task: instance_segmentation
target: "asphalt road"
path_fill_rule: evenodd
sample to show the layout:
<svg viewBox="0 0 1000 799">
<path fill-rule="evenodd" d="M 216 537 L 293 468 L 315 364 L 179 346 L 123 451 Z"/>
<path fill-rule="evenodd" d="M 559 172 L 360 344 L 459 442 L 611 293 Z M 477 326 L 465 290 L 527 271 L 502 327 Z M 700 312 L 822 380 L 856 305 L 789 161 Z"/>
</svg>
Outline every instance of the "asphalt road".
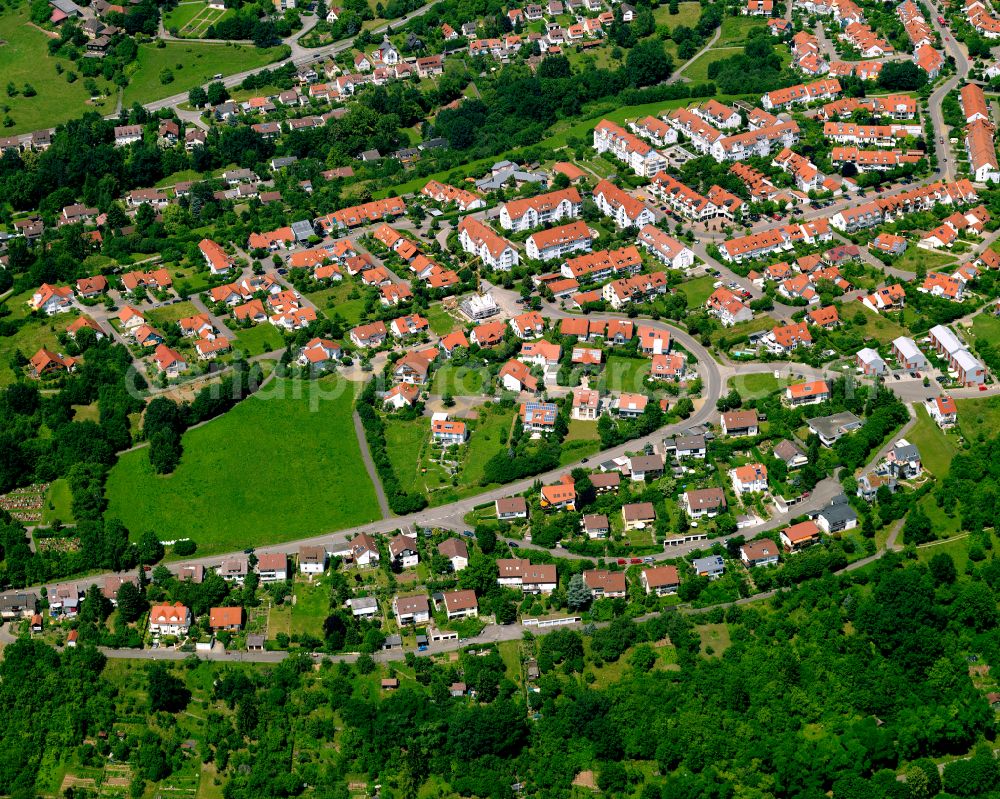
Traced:
<svg viewBox="0 0 1000 799">
<path fill-rule="evenodd" d="M 293 63 L 297 66 L 323 61 L 330 56 L 338 54 L 353 47 L 354 37 L 336 42 L 326 46 L 314 49 L 307 49 L 298 44 L 298 39 L 305 31 L 298 34 L 283 42 L 289 45 L 292 51 L 291 56 L 280 63 Z M 430 2 L 401 18 L 391 21 L 372 29 L 371 33 L 376 35 L 384 33 L 390 27 L 396 29 L 427 12 L 436 2 Z M 181 93 L 155 101 L 146 105 L 147 110 L 153 111 L 187 102 L 188 93 Z M 267 68 L 274 68 L 280 64 L 276 63 L 266 67 L 252 69 L 224 77 L 221 81 L 227 88 L 237 87 L 246 77 Z"/>
</svg>

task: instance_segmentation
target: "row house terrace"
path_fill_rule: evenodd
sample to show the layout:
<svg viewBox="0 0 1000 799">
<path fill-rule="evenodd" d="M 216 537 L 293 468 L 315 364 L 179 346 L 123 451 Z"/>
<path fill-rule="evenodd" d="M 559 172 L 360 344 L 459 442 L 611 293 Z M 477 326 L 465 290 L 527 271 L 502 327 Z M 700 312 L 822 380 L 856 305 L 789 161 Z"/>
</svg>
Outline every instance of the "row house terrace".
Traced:
<svg viewBox="0 0 1000 799">
<path fill-rule="evenodd" d="M 887 116 L 898 120 L 915 118 L 917 111 L 917 104 L 915 98 L 905 94 L 894 94 L 884 97 L 879 97 L 862 99 L 847 97 L 824 104 L 817 117 L 826 121 L 851 116 L 855 110 L 863 109 L 880 116 Z"/>
<path fill-rule="evenodd" d="M 859 23 L 865 20 L 863 10 L 852 0 L 831 0 L 830 5 L 832 14 L 836 22 L 842 26 L 846 26 L 852 23 Z"/>
<path fill-rule="evenodd" d="M 762 97 L 762 104 L 765 110 L 773 110 L 816 101 L 827 101 L 836 99 L 842 91 L 839 81 L 833 78 L 827 78 L 808 84 L 800 84 L 766 93 Z"/>
<path fill-rule="evenodd" d="M 984 38 L 993 39 L 1000 38 L 1000 20 L 993 16 L 981 0 L 966 0 L 965 11 L 970 23 Z"/>
<path fill-rule="evenodd" d="M 483 199 L 469 191 L 431 180 L 421 190 L 422 195 L 442 204 L 455 204 L 459 211 L 463 212 L 480 209 L 486 206 Z"/>
<path fill-rule="evenodd" d="M 964 144 L 974 179 L 977 183 L 1000 182 L 1000 160 L 998 160 L 994 139 L 994 128 L 991 122 L 976 119 L 967 126 L 964 137 Z"/>
<path fill-rule="evenodd" d="M 657 147 L 662 147 L 676 143 L 678 139 L 677 131 L 666 122 L 658 117 L 648 116 L 631 122 L 627 125 L 633 133 L 649 141 Z"/>
<path fill-rule="evenodd" d="M 590 251 L 592 244 L 592 234 L 587 225 L 581 221 L 532 234 L 527 240 L 525 250 L 529 258 L 545 261 L 564 257 L 570 253 L 583 250 Z"/>
<path fill-rule="evenodd" d="M 894 53 L 894 48 L 884 39 L 879 36 L 866 24 L 859 22 L 852 22 L 846 26 L 843 32 L 840 36 L 841 40 L 848 42 L 863 56 L 867 58 L 880 58 Z"/>
<path fill-rule="evenodd" d="M 695 258 L 692 250 L 660 229 L 648 224 L 639 231 L 637 242 L 664 264 L 673 269 L 686 270 L 694 266 Z"/>
<path fill-rule="evenodd" d="M 593 197 L 599 211 L 606 216 L 611 217 L 618 228 L 635 227 L 651 224 L 656 221 L 653 212 L 642 202 L 607 180 L 601 180 L 594 189 Z"/>
<path fill-rule="evenodd" d="M 888 125 L 864 125 L 847 122 L 835 121 L 829 121 L 824 123 L 823 131 L 824 137 L 838 144 L 847 145 L 869 145 L 883 147 L 893 147 L 897 145 L 899 140 L 911 136 L 918 136 L 922 133 L 919 125 L 892 124 Z"/>
<path fill-rule="evenodd" d="M 786 121 L 770 127 L 761 128 L 749 132 L 721 138 L 712 145 L 711 154 L 718 162 L 740 160 L 756 156 L 764 157 L 770 154 L 773 147 L 788 148 L 799 141 L 799 127 L 795 121 Z"/>
<path fill-rule="evenodd" d="M 881 223 L 915 211 L 931 209 L 935 204 L 952 205 L 965 205 L 978 200 L 978 193 L 970 180 L 963 179 L 951 183 L 937 182 L 893 195 L 866 202 L 838 212 L 830 218 L 830 224 L 836 229 L 848 232 L 877 225 Z"/>
<path fill-rule="evenodd" d="M 934 37 L 931 29 L 919 8 L 913 0 L 905 0 L 896 7 L 896 12 L 913 47 L 916 48 L 932 42 Z"/>
<path fill-rule="evenodd" d="M 992 122 L 992 119 L 988 103 L 981 87 L 975 84 L 970 83 L 963 86 L 960 91 L 959 98 L 960 105 L 968 124 L 978 121 Z"/>
<path fill-rule="evenodd" d="M 469 52 L 472 57 L 488 55 L 499 60 L 504 60 L 519 52 L 523 44 L 522 37 L 513 33 L 501 38 L 493 38 L 477 39 L 469 43 Z"/>
<path fill-rule="evenodd" d="M 654 179 L 648 190 L 657 196 L 675 212 L 693 221 L 702 221 L 719 217 L 733 219 L 742 202 L 734 196 L 717 186 L 712 187 L 710 194 L 714 193 L 718 203 L 700 194 L 666 173 L 660 173 Z M 734 198 L 738 203 L 733 203 Z"/>
<path fill-rule="evenodd" d="M 502 227 L 506 230 L 521 231 L 567 219 L 579 218 L 582 205 L 582 199 L 577 188 L 571 187 L 566 189 L 547 193 L 528 198 L 509 201 L 501 206 L 499 219 Z"/>
<path fill-rule="evenodd" d="M 688 138 L 692 147 L 700 153 L 709 153 L 715 142 L 722 138 L 723 134 L 708 122 L 700 116 L 685 108 L 679 108 L 671 112 L 668 118 L 669 124 Z"/>
<path fill-rule="evenodd" d="M 832 235 L 829 225 L 824 219 L 819 219 L 800 224 L 793 224 L 727 240 L 720 246 L 720 253 L 724 260 L 737 263 L 760 258 L 772 253 L 790 250 L 798 242 L 810 244 L 831 239 Z"/>
<path fill-rule="evenodd" d="M 727 130 L 738 129 L 742 124 L 741 116 L 738 111 L 715 100 L 711 99 L 690 109 L 693 113 L 720 130 Z"/>
<path fill-rule="evenodd" d="M 633 275 L 642 270 L 642 259 L 635 246 L 627 246 L 614 250 L 603 250 L 568 259 L 560 268 L 560 274 L 567 279 L 590 282 L 600 282 L 621 274 Z"/>
<path fill-rule="evenodd" d="M 880 77 L 884 62 L 876 60 L 868 60 L 859 62 L 835 61 L 830 63 L 827 76 L 835 78 L 857 77 L 860 81 L 876 81 Z"/>
<path fill-rule="evenodd" d="M 747 188 L 752 198 L 757 201 L 767 201 L 776 197 L 780 192 L 763 173 L 751 165 L 738 162 L 732 165 L 729 171 L 741 180 Z"/>
<path fill-rule="evenodd" d="M 652 299 L 656 296 L 665 294 L 667 290 L 667 275 L 663 272 L 657 272 L 646 275 L 636 275 L 615 280 L 605 285 L 602 291 L 603 298 L 616 310 L 631 302 L 644 302 Z"/>
<path fill-rule="evenodd" d="M 465 216 L 459 224 L 459 239 L 464 251 L 481 259 L 483 263 L 493 269 L 500 271 L 509 271 L 520 262 L 518 252 L 510 242 L 497 234 L 492 228 L 471 216 Z"/>
<path fill-rule="evenodd" d="M 917 164 L 924 155 L 922 151 L 880 150 L 861 150 L 856 147 L 834 147 L 831 154 L 831 161 L 836 165 L 847 163 L 853 164 L 859 172 L 882 171 L 894 169 L 907 164 Z"/>
<path fill-rule="evenodd" d="M 405 201 L 401 198 L 396 197 L 372 201 L 367 203 L 342 209 L 317 219 L 316 223 L 327 236 L 332 232 L 346 228 L 352 228 L 392 219 L 405 214 L 406 210 Z"/>
<path fill-rule="evenodd" d="M 943 325 L 935 325 L 928 333 L 931 344 L 939 355 L 947 361 L 951 372 L 955 373 L 959 382 L 965 386 L 979 385 L 984 383 L 986 378 L 986 371 L 982 364 L 970 354 L 965 344 L 948 328 Z"/>
<path fill-rule="evenodd" d="M 639 176 L 649 178 L 666 168 L 667 164 L 665 157 L 649 144 L 615 123 L 603 119 L 595 128 L 593 136 L 593 145 L 598 153 L 609 152 L 627 165 Z"/>
</svg>

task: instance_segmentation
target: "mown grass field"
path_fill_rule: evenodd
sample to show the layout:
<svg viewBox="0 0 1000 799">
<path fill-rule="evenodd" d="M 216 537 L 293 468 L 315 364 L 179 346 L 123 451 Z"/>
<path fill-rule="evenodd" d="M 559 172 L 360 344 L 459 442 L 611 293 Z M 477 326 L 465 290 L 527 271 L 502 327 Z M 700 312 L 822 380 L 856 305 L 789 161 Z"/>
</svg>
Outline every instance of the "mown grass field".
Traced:
<svg viewBox="0 0 1000 799">
<path fill-rule="evenodd" d="M 975 440 L 981 435 L 988 437 L 995 435 L 1000 426 L 1000 396 L 969 399 L 957 399 L 956 404 L 958 411 L 958 425 L 963 435 L 970 440 Z"/>
<path fill-rule="evenodd" d="M 335 313 L 340 315 L 347 322 L 353 326 L 358 324 L 364 307 L 364 300 L 360 295 L 360 287 L 352 281 L 345 279 L 329 288 L 310 293 L 306 295 L 328 318 L 332 318 Z M 351 298 L 356 289 L 359 296 Z"/>
<path fill-rule="evenodd" d="M 950 254 L 920 249 L 914 246 L 909 246 L 904 254 L 898 259 L 892 263 L 893 267 L 903 270 L 915 272 L 918 268 L 922 267 L 928 270 L 932 270 L 948 264 L 956 264 L 956 258 Z"/>
<path fill-rule="evenodd" d="M 740 54 L 742 50 L 742 46 L 732 47 L 717 47 L 704 52 L 684 69 L 683 75 L 690 80 L 696 82 L 708 81 L 708 67 L 712 63 Z"/>
<path fill-rule="evenodd" d="M 710 275 L 706 275 L 686 282 L 679 286 L 680 291 L 685 295 L 688 308 L 695 308 L 703 306 L 705 302 L 714 290 L 713 286 L 717 279 Z"/>
<path fill-rule="evenodd" d="M 656 25 L 665 25 L 672 30 L 681 25 L 692 27 L 696 24 L 700 15 L 701 5 L 697 2 L 680 2 L 678 6 L 678 14 L 673 15 L 669 13 L 669 4 L 664 4 L 655 9 L 653 14 Z"/>
<path fill-rule="evenodd" d="M 931 472 L 937 479 L 943 479 L 947 474 L 950 468 L 951 460 L 958 448 L 953 437 L 949 437 L 931 418 L 922 404 L 915 405 L 918 422 L 906 435 L 906 439 L 919 448 L 923 466 Z"/>
<path fill-rule="evenodd" d="M 579 420 L 570 420 L 569 425 L 569 431 L 563 442 L 560 458 L 560 465 L 575 462 L 600 450 L 601 444 L 596 422 Z"/>
<path fill-rule="evenodd" d="M 486 462 L 500 450 L 501 442 L 507 437 L 516 411 L 495 409 L 489 411 L 481 407 L 479 411 L 480 416 L 470 440 L 468 453 L 460 479 L 460 485 L 469 487 L 468 495 L 484 490 L 476 487 L 484 475 Z"/>
<path fill-rule="evenodd" d="M 649 375 L 651 360 L 632 358 L 627 358 L 613 355 L 608 357 L 606 366 L 600 382 L 608 390 L 618 392 L 644 392 L 644 379 Z"/>
<path fill-rule="evenodd" d="M 777 378 L 771 373 L 755 373 L 743 375 L 737 374 L 730 381 L 731 386 L 735 388 L 744 399 L 759 399 L 787 384 L 787 380 Z"/>
<path fill-rule="evenodd" d="M 151 528 L 165 541 L 187 535 L 197 542 L 200 553 L 209 554 L 288 540 L 364 523 L 378 517 L 378 508 L 373 488 L 363 467 L 351 417 L 355 385 L 332 377 L 316 381 L 276 380 L 223 416 L 183 435 L 184 457 L 174 473 L 164 477 L 153 473 L 145 448 L 125 454 L 112 471 L 108 483 L 109 516 L 121 519 L 135 536 Z"/>
<path fill-rule="evenodd" d="M 124 103 L 129 106 L 134 102 L 146 103 L 176 94 L 186 93 L 195 86 L 210 82 L 213 76 L 218 73 L 226 75 L 262 67 L 283 57 L 288 52 L 286 47 L 260 49 L 250 46 L 197 43 L 168 42 L 165 47 L 159 48 L 151 44 L 140 44 L 135 68 L 124 94 Z M 168 84 L 161 83 L 160 74 L 166 68 L 173 72 L 174 80 Z"/>
<path fill-rule="evenodd" d="M 269 323 L 264 323 L 246 329 L 234 330 L 236 334 L 236 346 L 252 356 L 283 348 L 285 344 L 283 337 L 280 331 Z"/>
<path fill-rule="evenodd" d="M 177 322 L 181 319 L 197 315 L 199 312 L 193 303 L 189 301 L 185 301 L 174 304 L 162 306 L 148 311 L 148 317 L 155 325 L 164 325 Z"/>
<path fill-rule="evenodd" d="M 858 302 L 852 310 L 855 315 L 859 310 L 865 317 L 866 321 L 864 327 L 858 332 L 866 338 L 873 338 L 883 345 L 901 336 L 910 336 L 909 332 L 894 321 L 890 320 L 885 316 L 877 313 Z"/>
<path fill-rule="evenodd" d="M 0 12 L 0 74 L 5 88 L 9 81 L 17 87 L 18 94 L 13 97 L 3 96 L 3 104 L 9 107 L 9 112 L 0 116 L 8 116 L 14 122 L 13 126 L 0 128 L 3 137 L 54 126 L 80 115 L 84 110 L 93 109 L 105 114 L 114 111 L 115 100 L 113 95 L 99 103 L 91 103 L 82 78 L 68 83 L 67 72 L 79 74 L 73 62 L 50 56 L 47 48 L 49 37 L 39 29 L 30 25 L 28 4 Z M 38 92 L 34 97 L 25 97 L 22 91 L 27 82 Z M 102 79 L 97 79 L 98 86 L 103 92 L 110 85 Z M 58 62 L 65 72 L 60 75 L 55 68 Z"/>
<path fill-rule="evenodd" d="M 65 479 L 61 478 L 51 482 L 43 508 L 42 521 L 48 525 L 57 520 L 65 524 L 74 522 L 75 518 L 72 511 L 72 493 L 68 483 Z"/>
<path fill-rule="evenodd" d="M 179 3 L 173 8 L 167 11 L 163 15 L 164 26 L 169 30 L 175 27 L 179 29 L 183 28 L 208 8 L 207 3 L 198 1 L 199 2 L 183 2 Z"/>
<path fill-rule="evenodd" d="M 1000 346 L 1000 317 L 997 317 L 988 312 L 984 312 L 977 315 L 972 322 L 972 338 L 988 342 L 995 347 Z"/>
<path fill-rule="evenodd" d="M 183 2 L 164 14 L 164 26 L 169 30 L 177 29 L 178 36 L 185 38 L 201 38 L 206 36 L 207 28 L 235 15 L 235 9 L 211 9 L 206 2 Z"/>
<path fill-rule="evenodd" d="M 429 307 L 426 316 L 433 332 L 439 335 L 445 335 L 453 330 L 456 326 L 456 321 L 443 307 L 440 303 L 435 303 Z"/>
<path fill-rule="evenodd" d="M 293 633 L 306 633 L 320 638 L 324 636 L 323 625 L 326 617 L 330 615 L 330 591 L 329 586 L 321 582 L 296 583 L 294 587 L 295 603 L 291 609 L 291 628 Z"/>
<path fill-rule="evenodd" d="M 427 443 L 430 431 L 429 424 L 425 418 L 404 421 L 392 418 L 386 420 L 385 428 L 388 453 L 395 473 L 403 488 L 409 492 L 426 493 L 428 489 L 435 489 L 443 485 L 443 470 L 433 465 L 428 469 L 420 455 Z"/>
<path fill-rule="evenodd" d="M 722 47 L 741 44 L 745 42 L 750 31 L 756 28 L 764 27 L 768 22 L 764 19 L 757 17 L 746 17 L 742 16 L 728 17 L 723 18 L 720 37 L 716 47 Z"/>
<path fill-rule="evenodd" d="M 448 393 L 454 396 L 477 396 L 482 394 L 484 383 L 484 370 L 481 368 L 461 366 L 447 364 L 435 370 L 430 393 L 442 395 Z"/>
<path fill-rule="evenodd" d="M 426 495 L 431 506 L 437 506 L 482 492 L 486 488 L 479 483 L 483 479 L 486 462 L 500 450 L 500 446 L 510 428 L 513 411 L 507 410 L 479 408 L 479 419 L 470 424 L 470 433 L 468 442 L 458 455 L 457 485 L 452 486 L 452 477 L 438 461 L 441 451 L 430 444 L 430 427 L 427 418 L 423 417 L 408 421 L 392 418 L 386 419 L 386 435 L 389 455 L 398 479 L 405 489 Z"/>
</svg>

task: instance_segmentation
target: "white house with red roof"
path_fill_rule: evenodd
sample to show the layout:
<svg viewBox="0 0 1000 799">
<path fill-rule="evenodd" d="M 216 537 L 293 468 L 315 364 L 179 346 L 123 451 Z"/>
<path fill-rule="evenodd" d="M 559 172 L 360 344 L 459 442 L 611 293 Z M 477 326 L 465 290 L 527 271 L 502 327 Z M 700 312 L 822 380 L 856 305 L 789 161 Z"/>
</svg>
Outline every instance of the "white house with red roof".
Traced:
<svg viewBox="0 0 1000 799">
<path fill-rule="evenodd" d="M 465 422 L 449 419 L 447 414 L 434 414 L 431 423 L 431 433 L 433 442 L 445 447 L 459 445 L 468 440 L 468 430 Z"/>
<path fill-rule="evenodd" d="M 193 617 L 190 609 L 180 602 L 176 602 L 172 604 L 159 604 L 152 607 L 149 617 L 149 629 L 151 634 L 162 635 L 183 636 L 187 634 L 191 626 Z"/>
<path fill-rule="evenodd" d="M 73 304 L 74 292 L 72 288 L 67 286 L 61 287 L 43 283 L 34 293 L 28 304 L 34 311 L 42 311 L 51 316 L 57 313 L 62 313 L 71 310 Z"/>
<path fill-rule="evenodd" d="M 208 338 L 201 338 L 194 345 L 200 360 L 213 360 L 221 354 L 230 350 L 231 346 L 229 339 L 223 336 Z"/>
<path fill-rule="evenodd" d="M 530 311 L 512 318 L 509 323 L 511 328 L 518 337 L 522 339 L 531 339 L 540 337 L 544 333 L 545 327 L 545 320 L 539 312 L 535 311 Z"/>
<path fill-rule="evenodd" d="M 188 368 L 188 364 L 180 353 L 164 344 L 160 343 L 154 351 L 153 359 L 158 369 L 169 377 L 173 377 L 179 375 Z"/>
<path fill-rule="evenodd" d="M 594 128 L 593 145 L 598 153 L 609 152 L 617 158 L 625 163 L 639 176 L 649 178 L 666 169 L 667 165 L 666 158 L 649 144 L 610 120 L 603 120 Z"/>
<path fill-rule="evenodd" d="M 339 360 L 342 354 L 342 349 L 338 343 L 329 339 L 317 337 L 310 340 L 302 349 L 299 354 L 298 361 L 301 365 L 316 369 L 325 368 L 330 362 Z"/>
<path fill-rule="evenodd" d="M 106 335 L 102 327 L 94 320 L 87 316 L 80 316 L 69 325 L 66 330 L 68 336 L 74 340 L 79 331 L 85 328 L 93 330 L 95 335 L 98 340 L 103 339 Z"/>
<path fill-rule="evenodd" d="M 599 211 L 606 216 L 611 217 L 618 228 L 650 226 L 656 221 L 653 212 L 642 202 L 607 180 L 601 180 L 593 190 L 593 197 Z"/>
<path fill-rule="evenodd" d="M 767 469 L 765 465 L 760 463 L 751 463 L 731 469 L 729 474 L 734 490 L 738 496 L 748 493 L 759 493 L 766 492 L 768 487 Z"/>
<path fill-rule="evenodd" d="M 790 405 L 797 406 L 819 404 L 830 399 L 830 388 L 826 381 L 821 380 L 793 384 L 786 389 L 785 398 Z"/>
<path fill-rule="evenodd" d="M 210 273 L 214 275 L 224 274 L 232 268 L 236 260 L 228 255 L 220 245 L 210 239 L 204 238 L 199 243 L 199 248 L 209 267 Z"/>
<path fill-rule="evenodd" d="M 946 395 L 941 396 L 929 399 L 925 402 L 925 407 L 928 413 L 935 422 L 943 429 L 954 427 L 957 422 L 958 409 L 954 399 Z"/>
<path fill-rule="evenodd" d="M 520 231 L 546 224 L 579 217 L 582 205 L 582 198 L 575 186 L 565 189 L 538 195 L 528 198 L 512 200 L 502 205 L 499 217 L 501 226 L 506 230 Z"/>
<path fill-rule="evenodd" d="M 648 224 L 641 228 L 636 242 L 644 247 L 668 267 L 679 270 L 686 270 L 694 266 L 694 254 L 691 249 L 652 224 Z"/>
<path fill-rule="evenodd" d="M 499 380 L 504 389 L 516 392 L 527 391 L 533 393 L 538 390 L 538 379 L 532 375 L 528 366 L 518 360 L 510 360 L 502 367 L 498 375 Z"/>
</svg>

